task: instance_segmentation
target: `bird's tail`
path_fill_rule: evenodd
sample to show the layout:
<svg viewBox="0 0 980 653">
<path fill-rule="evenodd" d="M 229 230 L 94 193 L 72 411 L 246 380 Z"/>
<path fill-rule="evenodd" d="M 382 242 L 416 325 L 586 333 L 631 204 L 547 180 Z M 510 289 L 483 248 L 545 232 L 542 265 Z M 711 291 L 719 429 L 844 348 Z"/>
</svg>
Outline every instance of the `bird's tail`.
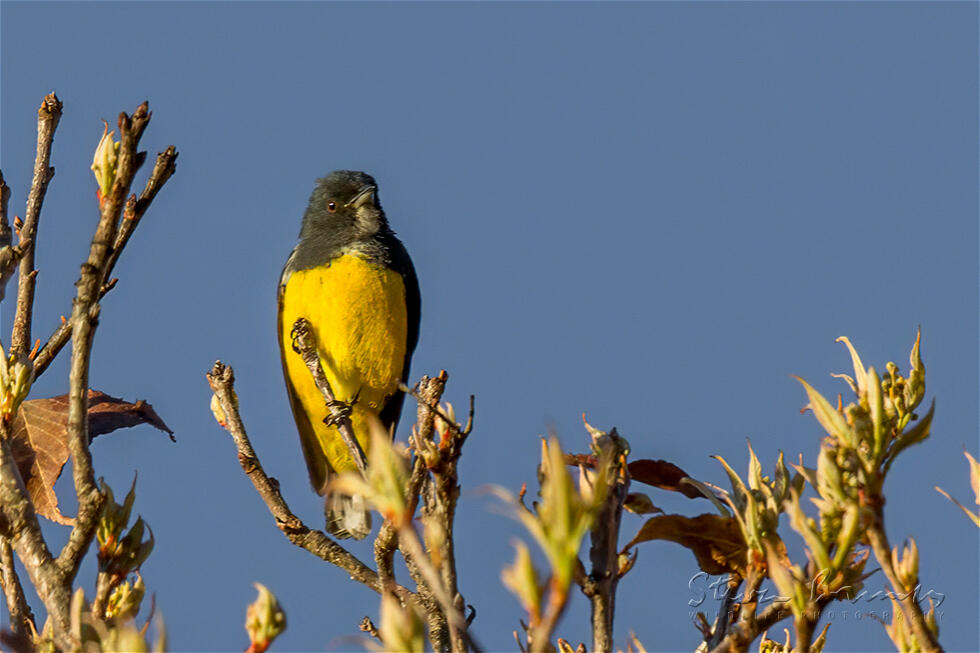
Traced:
<svg viewBox="0 0 980 653">
<path fill-rule="evenodd" d="M 353 538 L 357 540 L 363 539 L 370 534 L 372 527 L 371 515 L 364 497 L 360 495 L 349 496 L 338 493 L 329 493 L 326 498 L 325 503 L 326 525 L 328 532 L 340 539 Z"/>
</svg>

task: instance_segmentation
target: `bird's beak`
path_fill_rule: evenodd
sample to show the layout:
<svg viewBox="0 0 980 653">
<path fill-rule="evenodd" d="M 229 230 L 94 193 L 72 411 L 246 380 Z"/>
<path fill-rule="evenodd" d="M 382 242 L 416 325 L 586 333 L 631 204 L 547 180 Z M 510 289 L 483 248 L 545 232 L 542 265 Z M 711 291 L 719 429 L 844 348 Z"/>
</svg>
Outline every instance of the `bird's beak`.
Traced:
<svg viewBox="0 0 980 653">
<path fill-rule="evenodd" d="M 356 209 L 368 203 L 372 203 L 373 205 L 376 191 L 376 186 L 372 185 L 367 185 L 346 205 L 348 208 L 352 207 Z"/>
</svg>

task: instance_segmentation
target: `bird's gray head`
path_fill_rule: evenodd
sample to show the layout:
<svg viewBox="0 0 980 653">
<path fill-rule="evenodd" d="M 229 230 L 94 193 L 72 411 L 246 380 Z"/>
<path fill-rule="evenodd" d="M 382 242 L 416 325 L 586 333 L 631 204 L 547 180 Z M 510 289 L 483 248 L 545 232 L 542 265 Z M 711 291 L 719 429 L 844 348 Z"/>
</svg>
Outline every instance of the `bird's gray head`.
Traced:
<svg viewBox="0 0 980 653">
<path fill-rule="evenodd" d="M 367 240 L 389 228 L 378 198 L 377 185 L 373 177 L 363 172 L 342 170 L 333 172 L 317 181 L 304 216 L 300 236 L 301 240 L 311 239 L 342 247 L 352 245 L 360 241 Z"/>
</svg>

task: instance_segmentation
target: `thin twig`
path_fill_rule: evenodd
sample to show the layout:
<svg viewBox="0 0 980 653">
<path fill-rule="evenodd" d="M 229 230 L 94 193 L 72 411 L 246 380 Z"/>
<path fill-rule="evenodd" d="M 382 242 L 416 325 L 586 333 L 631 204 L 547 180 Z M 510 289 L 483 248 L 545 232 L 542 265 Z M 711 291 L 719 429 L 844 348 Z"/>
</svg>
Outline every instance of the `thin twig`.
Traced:
<svg viewBox="0 0 980 653">
<path fill-rule="evenodd" d="M 12 231 L 8 219 L 8 205 L 10 194 L 10 190 L 3 176 L 2 171 L 0 171 L 0 247 L 5 247 L 12 244 Z"/>
<path fill-rule="evenodd" d="M 290 510 L 279 490 L 278 482 L 267 476 L 250 442 L 240 415 L 234 393 L 234 374 L 232 368 L 218 361 L 207 375 L 209 383 L 221 406 L 225 419 L 224 425 L 235 443 L 240 464 L 275 520 L 278 527 L 292 543 L 306 550 L 315 556 L 344 570 L 352 579 L 365 585 L 381 594 L 378 574 L 322 532 L 308 527 Z M 391 590 L 403 604 L 417 604 L 418 597 L 405 587 L 394 584 Z"/>
<path fill-rule="evenodd" d="M 25 240 L 22 246 L 12 246 L 12 232 L 7 217 L 7 211 L 10 191 L 0 171 L 0 300 L 4 299 L 6 286 L 16 268 L 17 262 L 22 258 L 23 254 L 30 246 L 32 239 Z"/>
<path fill-rule="evenodd" d="M 710 637 L 706 639 L 705 644 L 707 649 L 712 649 L 722 641 L 727 633 L 730 624 L 732 620 L 734 606 L 739 588 L 744 580 L 739 575 L 730 574 L 726 582 L 726 591 L 724 595 L 713 625 L 711 631 Z"/>
<path fill-rule="evenodd" d="M 97 304 L 104 269 L 115 240 L 120 217 L 141 159 L 138 149 L 139 141 L 151 117 L 146 101 L 129 116 L 122 112 L 119 117 L 120 142 L 115 179 L 110 192 L 104 199 L 100 219 L 91 242 L 89 254 L 82 266 L 72 313 L 72 351 L 69 380 L 69 402 L 67 432 L 75 489 L 79 504 L 78 515 L 68 541 L 58 558 L 58 562 L 70 584 L 93 537 L 105 499 L 96 484 L 89 446 L 88 417 L 88 389 L 90 358 L 98 316 Z"/>
<path fill-rule="evenodd" d="M 116 237 L 111 254 L 107 262 L 103 275 L 102 283 L 107 283 L 122 252 L 139 223 L 156 196 L 169 179 L 176 171 L 176 162 L 178 154 L 174 146 L 170 145 L 165 151 L 158 154 L 154 167 L 141 194 L 135 201 L 132 212 L 125 212 Z"/>
<path fill-rule="evenodd" d="M 361 621 L 359 625 L 359 629 L 380 641 L 380 635 L 378 630 L 372 621 L 369 616 L 365 616 Z"/>
<path fill-rule="evenodd" d="M 469 435 L 472 429 L 475 410 L 475 396 L 470 394 L 469 401 L 469 406 L 467 423 L 464 427 L 460 427 L 457 423 L 444 413 L 438 405 L 427 407 L 434 412 L 445 421 L 453 432 L 464 437 Z M 412 397 L 423 404 L 427 401 L 421 396 L 416 388 L 412 388 L 400 382 L 399 390 Z M 447 373 L 443 370 L 440 375 Z"/>
<path fill-rule="evenodd" d="M 456 568 L 454 530 L 455 513 L 460 491 L 457 467 L 463 444 L 472 426 L 473 400 L 471 395 L 470 420 L 470 429 L 461 429 L 439 409 L 439 402 L 448 380 L 448 375 L 443 369 L 437 377 L 424 376 L 411 394 L 419 401 L 418 414 L 418 428 L 415 434 L 416 452 L 423 452 L 423 458 L 432 473 L 431 479 L 422 486 L 422 520 L 427 532 L 432 529 L 439 535 L 431 545 L 440 549 L 431 556 L 436 559 L 441 582 L 453 603 L 453 609 L 461 614 L 466 603 L 458 588 L 458 576 Z M 466 632 L 450 621 L 449 625 L 450 647 L 453 653 L 465 653 L 467 646 Z M 448 439 L 433 431 L 437 414 L 450 433 Z M 437 444 L 431 441 L 433 435 L 437 436 Z"/>
<path fill-rule="evenodd" d="M 50 166 L 50 157 L 54 134 L 62 114 L 62 104 L 53 92 L 45 97 L 38 111 L 37 145 L 32 184 L 28 197 L 23 225 L 20 230 L 20 243 L 25 249 L 20 259 L 17 305 L 11 338 L 11 351 L 24 354 L 30 349 L 31 335 L 31 325 L 36 277 L 34 268 L 37 230 L 41 209 L 48 185 L 54 174 L 54 168 Z"/>
<path fill-rule="evenodd" d="M 350 452 L 355 464 L 363 476 L 367 473 L 366 457 L 354 433 L 350 418 L 350 406 L 338 400 L 332 390 L 323 370 L 317 349 L 312 325 L 304 318 L 299 318 L 294 322 L 291 333 L 295 348 L 312 374 L 315 384 L 320 391 L 331 414 L 330 420 L 335 425 L 342 439 Z"/>
<path fill-rule="evenodd" d="M 469 649 L 475 653 L 481 653 L 481 648 L 466 628 L 466 617 L 457 607 L 443 585 L 435 567 L 425 553 L 412 524 L 408 522 L 399 532 L 400 548 L 408 561 L 409 557 L 416 564 L 439 603 L 449 624 L 451 633 L 454 628 L 465 641 Z"/>
<path fill-rule="evenodd" d="M 10 620 L 10 627 L 15 637 L 29 642 L 33 642 L 33 634 L 36 630 L 35 618 L 28 603 L 15 567 L 12 549 L 9 538 L 0 535 L 0 580 L 2 584 Z"/>
<path fill-rule="evenodd" d="M 124 215 L 115 238 L 115 242 L 102 273 L 99 294 L 100 301 L 115 285 L 110 278 L 112 272 L 130 238 L 159 191 L 175 172 L 178 153 L 172 144 L 157 157 L 153 170 L 139 198 L 135 200 L 134 211 Z M 36 377 L 43 373 L 71 338 L 72 332 L 72 322 L 65 320 L 54 331 L 40 350 L 34 362 L 34 371 Z"/>
</svg>

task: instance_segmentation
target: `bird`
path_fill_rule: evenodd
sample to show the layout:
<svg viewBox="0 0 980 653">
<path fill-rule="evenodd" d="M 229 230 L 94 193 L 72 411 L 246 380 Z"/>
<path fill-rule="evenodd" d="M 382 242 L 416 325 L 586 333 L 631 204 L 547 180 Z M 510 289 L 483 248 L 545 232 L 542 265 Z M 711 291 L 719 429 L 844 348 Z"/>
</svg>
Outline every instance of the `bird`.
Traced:
<svg viewBox="0 0 980 653">
<path fill-rule="evenodd" d="M 357 469 L 352 455 L 328 417 L 331 413 L 300 355 L 293 351 L 291 333 L 296 319 L 305 318 L 311 325 L 324 373 L 337 400 L 349 406 L 352 428 L 370 466 L 370 429 L 379 421 L 393 438 L 405 397 L 399 386 L 407 383 L 412 356 L 419 338 L 421 299 L 415 268 L 407 250 L 391 228 L 380 202 L 377 183 L 371 175 L 360 171 L 337 170 L 317 180 L 302 219 L 298 241 L 284 265 L 278 287 L 278 337 L 287 392 L 311 483 L 318 494 L 325 496 L 326 530 L 339 538 L 364 539 L 371 531 L 371 516 L 364 498 L 330 492 L 329 483 L 338 474 Z"/>
</svg>

